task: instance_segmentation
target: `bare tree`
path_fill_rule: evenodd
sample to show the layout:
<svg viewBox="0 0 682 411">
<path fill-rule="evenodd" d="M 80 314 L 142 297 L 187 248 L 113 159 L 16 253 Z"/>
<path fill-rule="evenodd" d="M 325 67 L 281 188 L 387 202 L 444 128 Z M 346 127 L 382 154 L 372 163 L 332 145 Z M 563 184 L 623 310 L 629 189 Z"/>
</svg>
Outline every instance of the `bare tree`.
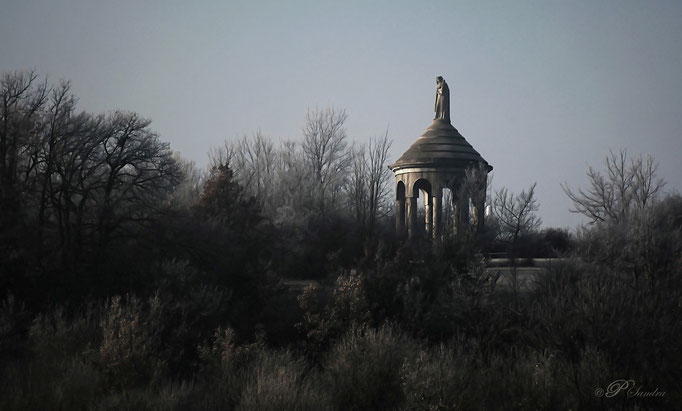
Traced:
<svg viewBox="0 0 682 411">
<path fill-rule="evenodd" d="M 508 192 L 507 188 L 502 188 L 495 192 L 495 197 L 493 201 L 493 208 L 495 216 L 499 225 L 500 234 L 507 243 L 509 261 L 511 268 L 511 286 L 517 303 L 518 294 L 521 284 L 519 280 L 517 268 L 518 244 L 519 238 L 525 234 L 535 231 L 540 227 L 541 223 L 540 219 L 536 214 L 539 208 L 539 204 L 535 198 L 535 189 L 537 183 L 533 183 L 528 190 L 524 190 L 517 196 Z"/>
<path fill-rule="evenodd" d="M 226 140 L 221 146 L 209 148 L 208 155 L 208 164 L 206 169 L 208 174 L 211 170 L 217 169 L 221 166 L 226 165 L 232 165 L 235 154 L 235 146 L 233 142 Z"/>
<path fill-rule="evenodd" d="M 31 165 L 27 153 L 31 151 L 31 144 L 35 145 L 36 135 L 40 133 L 44 125 L 42 113 L 49 96 L 49 89 L 46 82 L 38 82 L 38 76 L 33 72 L 26 73 L 15 72 L 3 74 L 0 80 L 0 207 L 4 209 L 9 206 L 17 208 L 18 192 L 26 192 L 25 187 L 17 187 L 25 184 L 32 173 L 29 169 Z M 1 210 L 0 214 L 6 214 L 6 210 Z"/>
<path fill-rule="evenodd" d="M 517 196 L 508 192 L 507 188 L 502 188 L 495 192 L 495 197 L 493 201 L 493 210 L 500 226 L 501 234 L 511 247 L 512 253 L 515 251 L 515 246 L 520 235 L 534 231 L 538 229 L 542 223 L 540 218 L 536 214 L 539 208 L 539 204 L 535 198 L 535 190 L 537 183 L 533 183 L 528 190 L 524 190 Z"/>
<path fill-rule="evenodd" d="M 392 176 L 387 167 L 388 152 L 392 144 L 388 136 L 388 129 L 383 137 L 371 139 L 368 147 L 369 155 L 369 172 L 368 179 L 370 190 L 369 200 L 370 218 L 371 227 L 373 227 L 376 220 L 387 207 L 386 198 L 389 191 L 389 182 Z"/>
<path fill-rule="evenodd" d="M 255 198 L 261 206 L 269 208 L 272 206 L 271 202 L 275 181 L 275 166 L 277 153 L 274 144 L 268 137 L 264 136 L 261 132 L 257 132 L 253 138 L 248 138 L 245 136 L 236 143 L 234 151 L 234 156 L 233 165 L 237 179 L 247 192 Z"/>
<path fill-rule="evenodd" d="M 123 234 L 129 229 L 147 221 L 153 213 L 165 204 L 181 177 L 181 170 L 167 143 L 160 142 L 157 135 L 149 129 L 150 120 L 140 118 L 136 113 L 118 112 L 108 116 L 92 116 L 84 113 L 70 118 L 68 127 L 64 127 L 43 157 L 53 159 L 52 171 L 45 178 L 49 195 L 49 219 L 56 227 L 64 261 L 76 259 L 83 243 L 99 246 L 105 245 L 114 233 Z"/>
<path fill-rule="evenodd" d="M 367 146 L 353 147 L 349 150 L 351 169 L 346 188 L 349 204 L 355 215 L 356 220 L 361 226 L 366 236 L 372 236 L 377 220 L 387 209 L 386 199 L 389 189 L 388 184 L 390 174 L 386 166 L 388 154 L 391 144 L 387 130 L 383 137 L 370 139 Z"/>
<path fill-rule="evenodd" d="M 364 227 L 367 222 L 367 206 L 369 194 L 367 188 L 367 164 L 366 147 L 353 145 L 349 150 L 351 161 L 351 171 L 346 186 L 346 190 L 350 207 L 353 211 L 357 222 Z"/>
<path fill-rule="evenodd" d="M 316 193 L 316 185 L 310 182 L 310 170 L 307 166 L 300 144 L 294 141 L 283 141 L 277 151 L 275 170 L 275 184 L 272 197 L 273 205 L 270 210 L 274 216 L 275 223 L 279 225 L 305 225 L 307 220 L 314 214 L 318 212 L 318 197 Z"/>
<path fill-rule="evenodd" d="M 174 158 L 180 167 L 181 180 L 177 186 L 173 191 L 171 205 L 182 208 L 188 208 L 198 203 L 202 193 L 204 185 L 207 179 L 207 174 L 204 170 L 199 168 L 194 161 L 189 161 L 182 158 L 178 153 L 174 153 Z"/>
<path fill-rule="evenodd" d="M 331 107 L 323 110 L 317 109 L 307 112 L 303 133 L 302 151 L 306 164 L 310 171 L 309 181 L 316 186 L 314 192 L 320 209 L 323 213 L 327 205 L 335 203 L 342 188 L 345 175 L 350 164 L 350 159 L 347 153 L 346 133 L 344 127 L 347 116 L 345 110 L 338 110 Z"/>
<path fill-rule="evenodd" d="M 31 247 L 36 247 L 37 263 L 42 264 L 41 259 L 60 256 L 66 267 L 77 263 L 82 249 L 89 247 L 99 251 L 115 236 L 124 235 L 131 237 L 140 233 L 141 225 L 151 221 L 160 208 L 168 205 L 169 196 L 180 180 L 181 170 L 167 143 L 163 143 L 149 127 L 150 122 L 134 113 L 118 112 L 108 115 L 94 115 L 76 111 L 77 98 L 71 93 L 68 81 L 52 87 L 38 79 L 34 72 L 4 74 L 0 79 L 0 225 L 9 228 L 0 233 L 0 249 L 17 249 L 11 244 L 20 239 Z"/>
<path fill-rule="evenodd" d="M 149 129 L 150 120 L 139 117 L 136 113 L 116 112 L 109 119 L 101 148 L 101 176 L 104 183 L 101 191 L 99 221 L 98 222 L 100 234 L 104 238 L 126 221 L 144 221 L 148 216 L 149 211 L 157 208 L 160 204 L 159 200 L 169 195 L 179 182 L 180 172 L 179 165 L 174 159 L 168 143 L 160 142 L 157 134 Z"/>
<path fill-rule="evenodd" d="M 77 255 L 83 240 L 94 232 L 93 223 L 98 205 L 97 192 L 102 184 L 101 157 L 99 153 L 103 142 L 104 116 L 92 116 L 84 113 L 78 116 L 72 116 L 65 127 L 58 133 L 52 134 L 43 156 L 46 158 L 44 173 L 45 190 L 49 195 L 49 200 L 47 220 L 50 227 L 56 227 L 59 240 L 57 248 L 62 250 L 63 259 Z"/>
<path fill-rule="evenodd" d="M 59 158 L 59 149 L 63 144 L 63 140 L 83 128 L 87 116 L 83 115 L 77 116 L 75 110 L 77 99 L 70 92 L 70 83 L 62 82 L 59 87 L 51 89 L 49 105 L 44 115 L 45 119 L 45 126 L 42 134 L 37 135 L 30 154 L 30 165 L 26 171 L 36 176 L 39 193 L 37 200 L 38 204 L 38 233 L 39 243 L 42 237 L 44 226 L 51 207 L 49 199 L 54 197 L 52 181 Z"/>
<path fill-rule="evenodd" d="M 569 211 L 587 216 L 592 224 L 597 223 L 619 224 L 627 221 L 633 212 L 638 212 L 652 205 L 657 199 L 665 183 L 663 179 L 657 177 L 658 166 L 649 155 L 644 160 L 641 155 L 628 162 L 626 150 L 621 150 L 618 154 L 611 152 L 603 159 L 607 170 L 605 175 L 589 166 L 587 173 L 589 187 L 585 191 L 580 187 L 576 193 L 566 183 L 562 184 L 563 190 L 572 201 L 575 207 Z"/>
</svg>

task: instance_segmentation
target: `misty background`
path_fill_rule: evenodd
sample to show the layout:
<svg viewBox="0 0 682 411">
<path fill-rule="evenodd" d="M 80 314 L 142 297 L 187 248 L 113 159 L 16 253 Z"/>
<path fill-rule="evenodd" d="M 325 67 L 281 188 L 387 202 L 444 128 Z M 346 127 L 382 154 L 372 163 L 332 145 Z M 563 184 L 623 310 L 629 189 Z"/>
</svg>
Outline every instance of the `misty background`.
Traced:
<svg viewBox="0 0 682 411">
<path fill-rule="evenodd" d="M 205 1 L 193 5 L 181 1 L 110 2 L 66 1 L 7 1 L 0 15 L 0 72 L 34 69 L 52 82 L 69 79 L 82 111 L 133 110 L 153 120 L 152 128 L 185 158 L 206 166 L 208 149 L 229 140 L 260 132 L 275 139 L 300 139 L 307 110 L 332 106 L 347 111 L 346 131 L 352 140 L 361 141 L 389 132 L 392 162 L 431 124 L 436 76 L 443 75 L 451 89 L 451 122 L 494 168 L 493 189 L 505 186 L 515 193 L 535 181 L 544 226 L 575 226 L 582 218 L 569 212 L 570 202 L 559 185 L 586 186 L 586 163 L 600 169 L 607 151 L 625 149 L 633 156 L 650 153 L 660 164 L 659 175 L 667 180 L 666 192 L 679 192 L 682 185 L 682 46 L 682 3 L 674 1 L 639 2 L 635 1 L 574 2 L 545 1 L 511 2 L 363 2 L 245 2 Z"/>
</svg>

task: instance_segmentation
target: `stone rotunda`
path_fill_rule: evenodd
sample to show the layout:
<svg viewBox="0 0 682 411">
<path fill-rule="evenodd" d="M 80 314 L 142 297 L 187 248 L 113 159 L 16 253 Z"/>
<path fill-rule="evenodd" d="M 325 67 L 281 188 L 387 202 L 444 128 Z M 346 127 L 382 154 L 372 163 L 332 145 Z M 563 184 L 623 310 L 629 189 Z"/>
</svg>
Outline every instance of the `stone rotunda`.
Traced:
<svg viewBox="0 0 682 411">
<path fill-rule="evenodd" d="M 424 199 L 424 232 L 435 239 L 440 237 L 442 230 L 442 201 L 444 189 L 450 189 L 453 206 L 453 227 L 457 234 L 463 233 L 464 224 L 473 224 L 476 230 L 481 230 L 483 226 L 485 209 L 486 178 L 480 178 L 478 183 L 468 187 L 463 186 L 468 170 L 481 170 L 484 177 L 493 169 L 453 126 L 450 121 L 449 104 L 449 88 L 444 79 L 439 76 L 437 82 L 435 109 L 436 114 L 432 124 L 426 130 L 395 163 L 389 166 L 396 176 L 396 199 L 395 203 L 396 229 L 400 236 L 406 233 L 411 239 L 421 230 L 417 220 L 418 212 L 417 200 L 421 191 Z"/>
</svg>

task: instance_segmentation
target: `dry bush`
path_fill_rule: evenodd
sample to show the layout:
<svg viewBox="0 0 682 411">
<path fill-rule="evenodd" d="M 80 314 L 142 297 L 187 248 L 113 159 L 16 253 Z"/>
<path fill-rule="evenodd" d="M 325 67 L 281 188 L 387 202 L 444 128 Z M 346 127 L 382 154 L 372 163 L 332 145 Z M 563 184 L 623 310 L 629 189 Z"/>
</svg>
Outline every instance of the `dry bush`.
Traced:
<svg viewBox="0 0 682 411">
<path fill-rule="evenodd" d="M 99 402 L 90 408 L 96 410 L 109 410 L 113 411 L 126 410 L 134 411 L 141 410 L 162 410 L 167 411 L 193 409 L 194 401 L 193 395 L 194 389 L 194 383 L 185 381 L 175 382 L 171 381 L 159 386 L 158 388 L 148 386 L 109 392 L 106 396 L 102 397 Z"/>
<path fill-rule="evenodd" d="M 632 378 L 645 387 L 658 387 L 662 390 L 675 385 L 679 374 L 681 353 L 679 343 L 682 333 L 682 328 L 678 320 L 680 311 L 679 297 L 680 293 L 679 276 L 674 270 L 667 274 L 666 287 L 654 287 L 643 277 L 635 277 L 618 262 L 610 264 L 575 259 L 567 264 L 555 268 L 556 272 L 543 277 L 533 297 L 533 304 L 525 315 L 531 325 L 526 334 L 532 333 L 531 343 L 535 346 L 548 347 L 562 363 L 561 378 L 573 398 L 582 404 L 591 404 L 595 399 L 594 390 L 617 378 Z M 664 400 L 650 399 L 649 405 L 642 401 L 641 406 L 662 406 L 674 400 L 675 393 L 669 392 Z M 612 247 L 609 243 L 603 242 L 601 247 Z"/>
<path fill-rule="evenodd" d="M 262 339 L 250 344 L 239 344 L 236 333 L 231 328 L 217 328 L 212 339 L 208 344 L 200 346 L 198 350 L 201 364 L 200 371 L 201 386 L 197 388 L 201 394 L 197 396 L 197 407 L 205 409 L 234 409 L 237 405 L 247 381 L 247 375 L 252 364 L 260 353 L 264 350 Z"/>
<path fill-rule="evenodd" d="M 467 363 L 468 359 L 456 345 L 440 345 L 429 349 L 422 349 L 412 362 L 406 362 L 403 366 L 402 384 L 408 410 L 409 409 L 436 410 L 461 408 L 461 397 L 469 383 L 468 374 L 471 370 Z"/>
<path fill-rule="evenodd" d="M 388 409 L 394 409 L 403 405 L 404 397 L 401 380 L 404 362 L 409 362 L 418 353 L 418 345 L 395 327 L 390 325 L 384 325 L 377 329 L 352 325 L 338 343 L 331 348 L 324 364 L 324 377 L 334 404 L 345 410 Z"/>
<path fill-rule="evenodd" d="M 338 276 L 330 296 L 326 296 L 324 290 L 320 286 L 314 285 L 308 286 L 298 298 L 300 307 L 303 311 L 303 318 L 301 323 L 297 324 L 297 328 L 304 333 L 307 349 L 313 353 L 320 353 L 326 349 L 330 342 L 342 335 L 351 324 L 369 324 L 371 319 L 370 304 L 368 300 L 366 286 L 363 276 L 358 271 L 354 270 L 347 275 L 342 274 Z"/>
<path fill-rule="evenodd" d="M 595 405 L 594 389 L 605 380 L 605 364 L 602 354 L 591 349 L 581 353 L 581 360 L 576 366 L 556 357 L 551 351 L 530 349 L 510 350 L 504 354 L 485 355 L 480 349 L 480 345 L 474 340 L 467 341 L 456 339 L 445 345 L 423 349 L 415 359 L 404 366 L 403 385 L 407 409 L 439 410 L 448 409 L 573 409 Z M 583 393 L 576 390 L 574 377 L 578 379 L 591 391 Z"/>
<path fill-rule="evenodd" d="M 195 387 L 192 409 L 201 409 L 277 410 L 282 409 L 312 410 L 329 409 L 329 400 L 320 388 L 316 372 L 311 369 L 302 357 L 297 357 L 289 351 L 271 351 L 264 347 L 263 336 L 258 336 L 255 342 L 239 344 L 236 334 L 230 329 L 218 328 L 210 343 L 198 348 L 201 364 L 200 380 Z"/>
<path fill-rule="evenodd" d="M 98 339 L 97 311 L 90 305 L 83 313 L 68 316 L 62 307 L 58 307 L 48 312 L 38 314 L 32 324 L 23 343 L 28 349 L 26 356 L 14 358 L 3 370 L 2 380 L 9 382 L 0 388 L 0 409 L 84 409 L 95 403 L 97 397 L 104 389 L 104 378 L 94 361 L 90 348 Z"/>
<path fill-rule="evenodd" d="M 23 341 L 24 333 L 30 322 L 31 315 L 26 309 L 25 305 L 17 301 L 13 294 L 8 294 L 0 303 L 0 366 L 6 359 L 13 358 L 23 355 L 25 351 Z"/>
<path fill-rule="evenodd" d="M 294 356 L 291 352 L 287 351 L 274 352 L 264 351 L 249 371 L 248 382 L 243 389 L 237 410 L 251 410 L 256 411 L 275 410 L 309 410 L 313 411 L 333 409 L 329 396 L 322 388 L 316 373 L 310 369 L 303 358 Z"/>
<path fill-rule="evenodd" d="M 99 349 L 99 362 L 114 383 L 123 387 L 132 387 L 156 381 L 166 373 L 166 365 L 164 359 L 160 357 L 158 335 L 159 324 L 152 321 L 156 315 L 162 308 L 158 298 L 151 299 L 149 311 L 145 312 L 144 304 L 134 296 L 127 296 L 124 301 L 121 297 L 116 296 L 109 301 L 105 308 L 105 313 L 100 323 L 102 334 L 102 340 Z"/>
<path fill-rule="evenodd" d="M 46 361 L 74 356 L 90 349 L 99 342 L 101 337 L 99 327 L 99 313 L 96 307 L 91 304 L 81 312 L 69 317 L 63 307 L 57 307 L 50 311 L 38 314 L 32 323 L 29 333 L 29 339 L 34 356 L 38 359 Z"/>
</svg>

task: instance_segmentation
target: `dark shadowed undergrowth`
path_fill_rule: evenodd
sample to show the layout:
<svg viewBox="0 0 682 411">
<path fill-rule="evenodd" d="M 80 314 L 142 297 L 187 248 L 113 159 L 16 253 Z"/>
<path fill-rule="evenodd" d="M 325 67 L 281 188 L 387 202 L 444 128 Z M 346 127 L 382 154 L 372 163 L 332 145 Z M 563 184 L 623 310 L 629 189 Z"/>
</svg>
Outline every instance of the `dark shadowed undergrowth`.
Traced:
<svg viewBox="0 0 682 411">
<path fill-rule="evenodd" d="M 169 365 L 181 354 L 174 347 L 177 337 L 164 331 L 166 303 L 158 296 L 145 301 L 129 296 L 89 305 L 71 315 L 60 306 L 33 319 L 26 332 L 26 351 L 3 359 L 0 409 L 215 409 L 266 410 L 467 409 L 581 409 L 621 407 L 667 408 L 679 398 L 674 381 L 679 370 L 678 325 L 663 312 L 675 309 L 663 297 L 654 308 L 650 303 L 628 308 L 629 298 L 644 298 L 642 294 L 623 297 L 626 289 L 618 288 L 616 279 L 607 291 L 578 263 L 561 267 L 541 280 L 537 293 L 518 300 L 504 293 L 490 295 L 481 309 L 481 323 L 474 329 L 464 323 L 453 337 L 438 341 L 416 337 L 395 321 L 376 326 L 350 321 L 342 332 L 313 356 L 295 345 L 288 349 L 272 347 L 263 332 L 251 340 L 239 338 L 231 328 L 219 328 L 206 338 L 196 342 L 194 360 L 187 362 L 182 373 L 174 372 Z M 609 384 L 617 376 L 636 380 L 638 384 L 667 392 L 664 398 L 596 398 L 594 391 Z M 22 312 L 16 301 L 5 299 L 2 318 L 5 335 Z M 345 279 L 336 286 L 364 286 Z M 636 344 L 623 336 L 636 335 Z M 358 296 L 358 290 L 344 290 Z"/>
<path fill-rule="evenodd" d="M 578 255 L 564 259 L 536 278 L 531 291 L 501 285 L 471 244 L 453 239 L 438 248 L 413 249 L 377 247 L 375 257 L 341 273 L 332 281 L 313 284 L 295 296 L 275 282 L 261 285 L 257 301 L 270 301 L 271 307 L 253 327 L 232 327 L 234 315 L 249 309 L 229 288 L 206 288 L 192 278 L 200 273 L 180 261 L 163 264 L 167 282 L 145 298 L 129 294 L 78 305 L 55 305 L 34 315 L 11 293 L 0 304 L 0 409 L 139 409 L 336 410 L 407 409 L 411 410 L 530 409 L 671 409 L 682 400 L 679 387 L 682 354 L 680 234 L 666 219 L 659 223 L 659 230 L 642 233 L 642 226 L 598 228 L 580 233 Z M 634 381 L 640 392 L 665 393 L 654 397 L 620 394 L 611 398 L 594 395 L 616 380 Z M 677 211 L 682 202 L 666 205 Z M 418 261 L 416 253 L 432 256 Z"/>
</svg>

